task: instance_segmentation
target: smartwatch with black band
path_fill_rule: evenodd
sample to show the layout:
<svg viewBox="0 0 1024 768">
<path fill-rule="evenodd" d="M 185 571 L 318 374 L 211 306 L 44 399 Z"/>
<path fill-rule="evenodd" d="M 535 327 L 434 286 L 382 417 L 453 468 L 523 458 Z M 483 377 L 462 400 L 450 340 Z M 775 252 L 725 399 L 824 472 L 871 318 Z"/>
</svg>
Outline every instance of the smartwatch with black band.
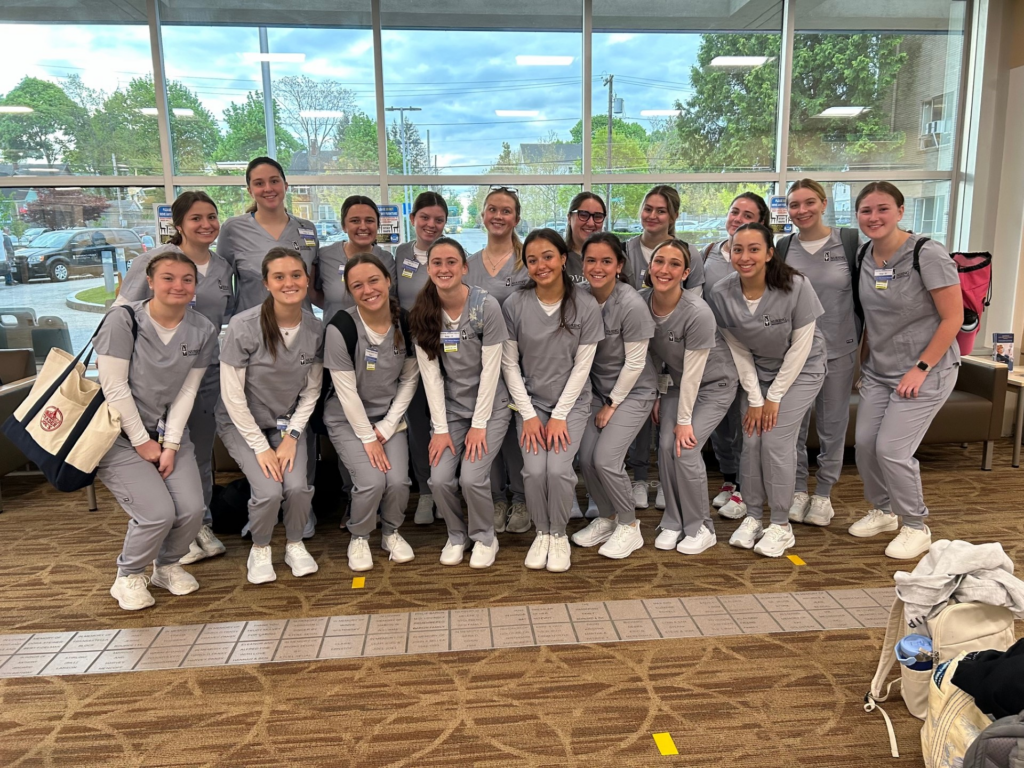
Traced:
<svg viewBox="0 0 1024 768">
<path fill-rule="evenodd" d="M 924 361 L 923 360 L 919 360 L 916 365 L 917 368 L 927 373 L 931 370 L 931 366 Z"/>
</svg>

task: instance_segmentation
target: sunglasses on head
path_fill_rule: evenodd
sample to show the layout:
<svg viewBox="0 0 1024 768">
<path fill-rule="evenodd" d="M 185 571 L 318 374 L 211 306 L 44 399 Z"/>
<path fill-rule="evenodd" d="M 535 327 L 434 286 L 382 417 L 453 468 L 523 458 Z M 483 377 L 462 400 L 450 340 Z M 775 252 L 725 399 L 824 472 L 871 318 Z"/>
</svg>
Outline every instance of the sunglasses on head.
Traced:
<svg viewBox="0 0 1024 768">
<path fill-rule="evenodd" d="M 513 195 L 518 195 L 518 188 L 501 185 L 490 186 L 489 191 L 494 192 L 504 192 L 509 193 Z"/>
<path fill-rule="evenodd" d="M 606 219 L 606 213 L 594 213 L 578 209 L 576 210 L 570 211 L 570 215 L 575 214 L 581 222 L 586 222 L 593 219 L 595 223 L 600 224 Z"/>
</svg>

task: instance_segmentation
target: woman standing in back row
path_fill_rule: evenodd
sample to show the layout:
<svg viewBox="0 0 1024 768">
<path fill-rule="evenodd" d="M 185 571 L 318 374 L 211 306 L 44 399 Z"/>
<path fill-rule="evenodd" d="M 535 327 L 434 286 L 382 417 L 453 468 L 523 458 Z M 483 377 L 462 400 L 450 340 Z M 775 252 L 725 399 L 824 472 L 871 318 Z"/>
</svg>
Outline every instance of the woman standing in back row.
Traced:
<svg viewBox="0 0 1024 768">
<path fill-rule="evenodd" d="M 857 467 L 865 485 L 865 496 L 874 507 L 848 530 L 853 536 L 868 537 L 903 527 L 884 552 L 893 559 L 913 559 L 930 549 L 932 535 L 925 521 L 929 511 L 924 503 L 919 464 L 913 456 L 934 417 L 955 387 L 960 360 L 956 337 L 963 322 L 963 303 L 956 263 L 941 244 L 899 229 L 904 212 L 904 198 L 899 189 L 887 181 L 868 184 L 856 198 L 858 225 L 870 241 L 858 255 L 857 289 L 865 320 L 865 336 L 856 430 Z"/>
</svg>

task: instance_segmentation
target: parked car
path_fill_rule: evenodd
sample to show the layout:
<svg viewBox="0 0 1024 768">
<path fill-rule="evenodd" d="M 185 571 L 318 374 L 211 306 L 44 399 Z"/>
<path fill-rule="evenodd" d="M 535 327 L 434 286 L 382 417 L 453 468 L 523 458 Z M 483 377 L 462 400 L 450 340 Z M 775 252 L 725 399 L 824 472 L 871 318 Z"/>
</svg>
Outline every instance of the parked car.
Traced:
<svg viewBox="0 0 1024 768">
<path fill-rule="evenodd" d="M 333 220 L 324 220 L 316 223 L 317 234 L 320 240 L 326 241 L 330 238 L 342 233 L 338 222 Z"/>
<path fill-rule="evenodd" d="M 126 262 L 130 265 L 131 261 L 146 250 L 137 233 L 127 229 L 97 228 L 79 228 L 45 233 L 36 238 L 28 248 L 17 250 L 13 271 L 16 281 L 27 283 L 31 279 L 47 277 L 54 282 L 63 282 L 73 275 L 85 274 L 102 275 L 102 252 L 123 249 Z"/>
<path fill-rule="evenodd" d="M 49 228 L 41 227 L 27 229 L 18 239 L 16 246 L 23 248 L 29 246 L 33 240 L 43 234 L 51 231 Z"/>
</svg>

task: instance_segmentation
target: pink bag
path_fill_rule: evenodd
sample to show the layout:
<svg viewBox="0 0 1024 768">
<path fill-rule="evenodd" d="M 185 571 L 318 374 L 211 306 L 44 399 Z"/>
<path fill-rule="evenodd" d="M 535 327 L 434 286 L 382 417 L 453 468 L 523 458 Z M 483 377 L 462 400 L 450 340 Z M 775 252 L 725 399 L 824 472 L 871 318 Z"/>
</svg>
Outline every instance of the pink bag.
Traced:
<svg viewBox="0 0 1024 768">
<path fill-rule="evenodd" d="M 976 253 L 955 253 L 951 254 L 957 264 L 964 306 L 964 320 L 961 330 L 956 337 L 961 354 L 966 355 L 972 351 L 975 339 L 980 327 L 980 321 L 983 311 L 991 302 L 992 283 L 991 254 L 984 252 Z"/>
</svg>

